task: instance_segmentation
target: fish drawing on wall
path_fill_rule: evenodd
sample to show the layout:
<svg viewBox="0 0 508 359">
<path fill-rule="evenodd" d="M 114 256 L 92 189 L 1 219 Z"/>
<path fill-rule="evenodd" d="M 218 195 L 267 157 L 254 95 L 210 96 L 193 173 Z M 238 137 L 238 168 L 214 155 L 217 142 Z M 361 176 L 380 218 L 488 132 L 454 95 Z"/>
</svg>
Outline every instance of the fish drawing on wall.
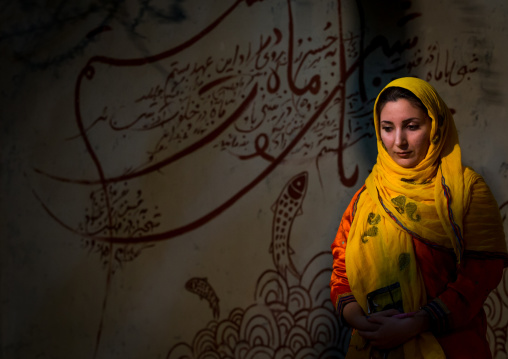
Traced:
<svg viewBox="0 0 508 359">
<path fill-rule="evenodd" d="M 185 287 L 189 292 L 196 294 L 202 299 L 206 299 L 210 306 L 212 310 L 214 318 L 218 319 L 220 315 L 219 300 L 214 290 L 208 282 L 208 278 L 202 278 L 194 277 L 186 282 Z"/>
<path fill-rule="evenodd" d="M 307 172 L 303 172 L 290 179 L 281 192 L 277 200 L 271 208 L 274 213 L 274 217 L 272 231 L 272 240 L 269 251 L 272 255 L 274 263 L 281 276 L 286 277 L 288 271 L 297 278 L 301 277 L 299 273 L 291 259 L 290 255 L 294 254 L 293 250 L 289 245 L 289 241 L 290 233 L 295 217 L 299 215 L 303 214 L 302 207 L 302 203 L 306 193 L 308 176 Z"/>
</svg>

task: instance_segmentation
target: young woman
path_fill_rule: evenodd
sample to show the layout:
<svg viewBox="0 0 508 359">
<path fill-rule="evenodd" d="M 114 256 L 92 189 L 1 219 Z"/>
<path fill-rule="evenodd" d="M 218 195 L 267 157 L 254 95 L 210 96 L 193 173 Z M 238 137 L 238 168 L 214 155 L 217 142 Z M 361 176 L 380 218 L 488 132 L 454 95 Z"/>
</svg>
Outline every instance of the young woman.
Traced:
<svg viewBox="0 0 508 359">
<path fill-rule="evenodd" d="M 417 78 L 400 78 L 388 84 L 378 97 L 374 107 L 374 121 L 377 139 L 378 154 L 377 161 L 365 183 L 355 195 L 343 216 L 332 249 L 334 261 L 331 282 L 331 298 L 342 317 L 353 329 L 347 358 L 491 358 L 486 336 L 486 320 L 483 305 L 488 295 L 498 284 L 508 260 L 502 222 L 497 204 L 482 177 L 462 164 L 457 132 L 449 109 L 431 85 Z"/>
</svg>

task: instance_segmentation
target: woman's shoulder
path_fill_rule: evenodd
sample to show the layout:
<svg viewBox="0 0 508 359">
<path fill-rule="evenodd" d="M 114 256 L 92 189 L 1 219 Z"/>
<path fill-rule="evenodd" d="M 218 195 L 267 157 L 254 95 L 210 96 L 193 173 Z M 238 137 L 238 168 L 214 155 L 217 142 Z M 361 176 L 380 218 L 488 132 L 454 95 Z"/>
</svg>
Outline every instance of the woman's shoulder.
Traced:
<svg viewBox="0 0 508 359">
<path fill-rule="evenodd" d="M 498 206 L 497 202 L 492 193 L 488 185 L 485 181 L 482 175 L 481 175 L 468 166 L 463 166 L 464 183 L 465 191 L 465 196 L 470 200 L 466 201 L 468 208 L 471 204 L 474 207 L 478 206 L 485 208 L 485 206 L 496 208 L 496 211 L 498 211 Z"/>
<path fill-rule="evenodd" d="M 481 175 L 476 172 L 472 167 L 467 165 L 463 165 L 462 168 L 464 177 L 474 176 L 478 176 L 481 177 Z"/>
<path fill-rule="evenodd" d="M 349 203 L 350 207 L 354 202 L 357 202 L 359 198 L 366 189 L 366 185 L 364 184 L 359 188 L 355 190 L 357 191 L 351 196 L 352 191 L 356 189 L 352 189 L 351 190 L 350 192 L 348 189 L 344 195 L 344 199 L 346 200 L 349 199 Z"/>
<path fill-rule="evenodd" d="M 342 220 L 346 218 L 348 218 L 351 222 L 356 212 L 358 202 L 360 198 L 360 197 L 366 188 L 365 184 L 360 187 L 352 197 L 349 203 L 344 212 Z"/>
<path fill-rule="evenodd" d="M 464 185 L 466 188 L 479 187 L 488 187 L 485 181 L 481 175 L 475 171 L 472 167 L 463 165 L 463 171 Z"/>
<path fill-rule="evenodd" d="M 354 198 L 358 197 L 366 188 L 366 184 L 363 184 L 357 191 L 353 197 Z"/>
</svg>

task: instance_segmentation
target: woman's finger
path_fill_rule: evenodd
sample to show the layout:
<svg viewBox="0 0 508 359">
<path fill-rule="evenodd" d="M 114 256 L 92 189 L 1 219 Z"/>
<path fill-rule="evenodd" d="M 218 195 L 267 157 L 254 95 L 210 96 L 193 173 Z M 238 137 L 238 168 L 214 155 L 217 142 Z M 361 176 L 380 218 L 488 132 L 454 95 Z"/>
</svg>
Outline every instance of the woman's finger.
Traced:
<svg viewBox="0 0 508 359">
<path fill-rule="evenodd" d="M 367 317 L 367 321 L 371 323 L 379 324 L 383 324 L 386 320 L 386 317 L 382 316 L 369 316 L 371 317 Z"/>
<path fill-rule="evenodd" d="M 358 330 L 358 334 L 365 339 L 371 341 L 376 338 L 375 335 L 376 332 L 374 331 L 370 331 Z"/>
<path fill-rule="evenodd" d="M 380 311 L 369 316 L 372 317 L 390 317 L 392 316 L 401 314 L 398 310 L 394 309 L 388 309 L 390 310 Z"/>
</svg>

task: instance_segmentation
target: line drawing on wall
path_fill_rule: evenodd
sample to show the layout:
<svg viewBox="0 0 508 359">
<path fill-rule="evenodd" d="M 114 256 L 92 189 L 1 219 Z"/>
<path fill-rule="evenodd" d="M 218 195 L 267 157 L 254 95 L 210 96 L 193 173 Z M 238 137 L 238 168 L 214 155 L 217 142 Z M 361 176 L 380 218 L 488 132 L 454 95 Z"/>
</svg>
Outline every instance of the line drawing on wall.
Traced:
<svg viewBox="0 0 508 359">
<path fill-rule="evenodd" d="M 106 272 L 105 290 L 93 357 L 98 357 L 112 279 L 115 273 L 158 243 L 192 232 L 223 214 L 279 168 L 298 161 L 308 160 L 319 168 L 319 159 L 327 153 L 335 154 L 337 178 L 344 187 L 358 186 L 360 163 L 346 164 L 345 151 L 362 146 L 362 141 L 373 137 L 374 131 L 370 116 L 375 94 L 384 81 L 400 73 L 421 74 L 428 81 L 440 81 L 453 88 L 467 81 L 477 73 L 479 59 L 475 53 L 461 59 L 452 59 L 452 50 L 436 41 L 422 44 L 418 36 L 408 35 L 399 40 L 380 35 L 368 40 L 364 38 L 364 28 L 347 29 L 342 1 L 337 1 L 312 37 L 298 36 L 293 1 L 283 2 L 287 27 L 273 26 L 231 45 L 225 52 L 209 50 L 205 55 L 195 56 L 209 39 L 226 31 L 221 28 L 245 7 L 252 10 L 266 6 L 266 2 L 254 0 L 237 0 L 222 14 L 189 39 L 159 54 L 133 58 L 91 57 L 75 80 L 74 111 L 77 134 L 67 141 L 83 141 L 96 173 L 85 179 L 34 168 L 36 174 L 87 193 L 88 202 L 83 204 L 82 218 L 77 222 L 55 211 L 38 192 L 34 194 L 48 215 L 82 241 L 83 248 L 99 256 Z M 301 212 L 309 175 L 303 171 L 288 181 L 273 206 L 274 214 L 270 252 L 275 268 L 262 273 L 256 285 L 255 304 L 245 309 L 237 308 L 225 319 L 220 316 L 220 293 L 215 293 L 212 279 L 205 276 L 190 278 L 186 289 L 207 301 L 214 317 L 209 327 L 199 332 L 194 347 L 181 342 L 169 351 L 168 359 L 180 350 L 191 351 L 196 358 L 209 350 L 233 357 L 286 355 L 343 355 L 347 336 L 339 324 L 322 283 L 332 268 L 320 267 L 330 252 L 318 252 L 303 269 L 295 266 L 290 241 L 291 225 Z M 253 162 L 259 169 L 247 176 L 236 177 L 230 192 L 212 198 L 203 211 L 180 216 L 174 215 L 176 206 L 168 204 L 179 187 L 167 188 L 160 183 L 177 181 L 183 164 L 201 159 L 208 151 L 246 169 Z M 379 76 L 370 77 L 365 68 L 366 61 L 380 54 L 385 61 Z M 421 19 L 426 14 L 411 12 L 398 19 L 401 28 Z M 505 342 L 507 322 L 491 328 L 491 333 Z M 489 318 L 497 317 L 503 302 L 488 302 Z M 259 332 L 258 321 L 270 322 L 271 332 Z M 103 31 L 115 31 L 107 28 L 97 28 L 90 33 L 91 38 Z M 226 176 L 228 168 L 217 166 L 217 176 Z M 141 85 L 134 82 L 146 72 L 146 80 Z M 495 298 L 506 298 L 506 292 L 495 294 Z M 157 183 L 152 190 L 145 183 Z M 112 102 L 110 94 L 119 94 Z"/>
</svg>

